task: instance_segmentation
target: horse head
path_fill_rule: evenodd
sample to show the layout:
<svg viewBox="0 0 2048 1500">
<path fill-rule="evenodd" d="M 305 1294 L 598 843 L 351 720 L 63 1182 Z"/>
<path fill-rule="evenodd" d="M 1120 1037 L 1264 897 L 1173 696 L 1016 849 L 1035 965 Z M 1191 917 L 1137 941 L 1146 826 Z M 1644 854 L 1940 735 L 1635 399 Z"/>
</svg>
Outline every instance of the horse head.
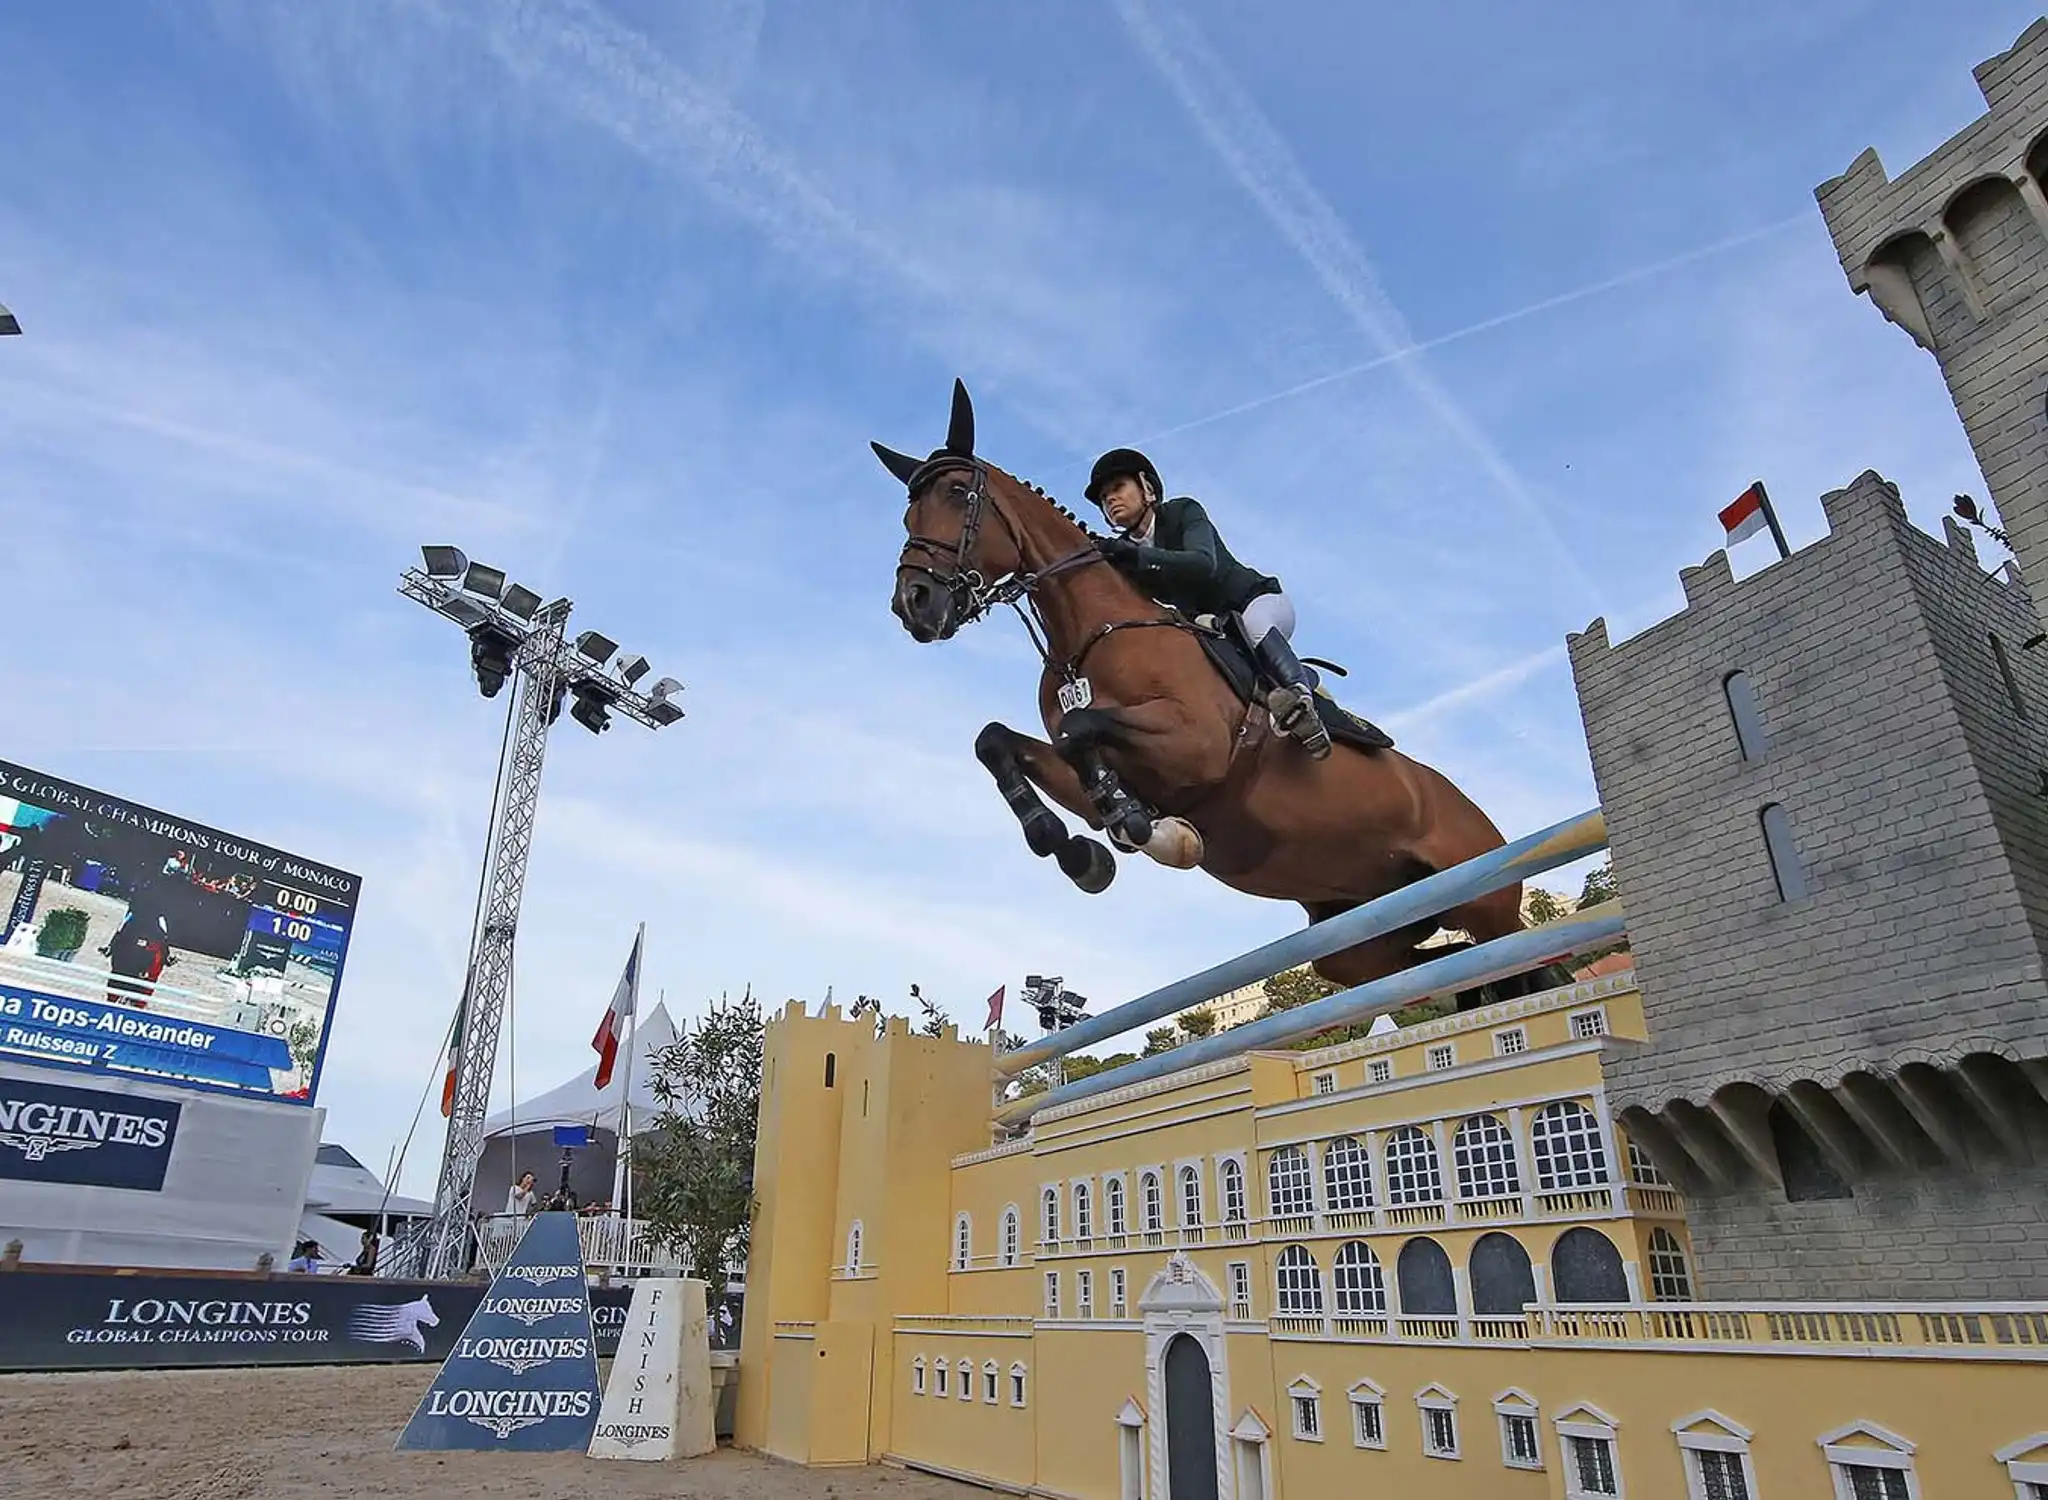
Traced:
<svg viewBox="0 0 2048 1500">
<path fill-rule="evenodd" d="M 909 501 L 904 520 L 907 539 L 899 557 L 892 607 L 908 632 L 921 643 L 947 639 L 990 607 L 989 585 L 1026 569 L 1034 520 L 1021 501 L 1030 491 L 974 454 L 974 411 L 965 385 L 956 379 L 949 427 L 944 445 L 922 460 L 871 442 L 871 446 L 887 470 L 906 486 Z"/>
</svg>

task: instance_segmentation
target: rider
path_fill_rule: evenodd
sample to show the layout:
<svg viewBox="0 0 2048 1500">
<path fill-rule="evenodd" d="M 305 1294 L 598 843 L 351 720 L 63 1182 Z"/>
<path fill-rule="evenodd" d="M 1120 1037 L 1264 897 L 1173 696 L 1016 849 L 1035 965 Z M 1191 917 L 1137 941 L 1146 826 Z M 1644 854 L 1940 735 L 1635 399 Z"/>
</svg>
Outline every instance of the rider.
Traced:
<svg viewBox="0 0 2048 1500">
<path fill-rule="evenodd" d="M 1135 449 L 1117 448 L 1102 455 L 1094 464 L 1086 493 L 1120 534 L 1098 539 L 1097 549 L 1152 597 L 1189 615 L 1238 616 L 1261 673 L 1273 684 L 1264 701 L 1274 723 L 1319 759 L 1329 756 L 1332 742 L 1313 704 L 1314 684 L 1290 645 L 1296 612 L 1276 579 L 1245 566 L 1229 552 L 1200 503 L 1189 496 L 1162 500 L 1163 487 L 1152 461 Z"/>
</svg>

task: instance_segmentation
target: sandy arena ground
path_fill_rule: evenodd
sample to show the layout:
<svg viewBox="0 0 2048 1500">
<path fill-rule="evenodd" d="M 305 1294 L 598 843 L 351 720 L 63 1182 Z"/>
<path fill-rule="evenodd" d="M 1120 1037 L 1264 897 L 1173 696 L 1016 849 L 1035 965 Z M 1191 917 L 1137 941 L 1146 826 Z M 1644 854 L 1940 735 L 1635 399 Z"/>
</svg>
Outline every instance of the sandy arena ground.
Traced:
<svg viewBox="0 0 2048 1500">
<path fill-rule="evenodd" d="M 446 1500 L 499 1496 L 541 1500 L 651 1496 L 746 1500 L 968 1500 L 986 1493 L 944 1480 L 885 1468 L 811 1470 L 725 1449 L 705 1459 L 668 1462 L 592 1461 L 579 1455 L 501 1453 L 397 1454 L 391 1446 L 436 1373 L 435 1365 L 408 1365 L 0 1376 L 0 1491 L 41 1500 L 73 1495 L 101 1500 L 352 1500 L 356 1497 L 415 1496 Z"/>
</svg>

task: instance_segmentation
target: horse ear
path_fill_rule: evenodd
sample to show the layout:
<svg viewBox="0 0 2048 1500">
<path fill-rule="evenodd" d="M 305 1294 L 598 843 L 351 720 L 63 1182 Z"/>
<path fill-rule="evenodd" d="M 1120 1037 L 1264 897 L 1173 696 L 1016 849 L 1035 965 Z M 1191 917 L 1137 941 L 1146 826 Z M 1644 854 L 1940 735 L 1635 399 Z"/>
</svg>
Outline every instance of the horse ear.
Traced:
<svg viewBox="0 0 2048 1500">
<path fill-rule="evenodd" d="M 901 482 L 908 484 L 912 476 L 921 465 L 920 461 L 871 441 L 870 446 L 884 466 Z"/>
<path fill-rule="evenodd" d="M 974 415 L 971 399 L 962 381 L 956 378 L 949 427 L 945 447 L 948 452 L 964 457 L 972 457 L 974 450 Z"/>
</svg>

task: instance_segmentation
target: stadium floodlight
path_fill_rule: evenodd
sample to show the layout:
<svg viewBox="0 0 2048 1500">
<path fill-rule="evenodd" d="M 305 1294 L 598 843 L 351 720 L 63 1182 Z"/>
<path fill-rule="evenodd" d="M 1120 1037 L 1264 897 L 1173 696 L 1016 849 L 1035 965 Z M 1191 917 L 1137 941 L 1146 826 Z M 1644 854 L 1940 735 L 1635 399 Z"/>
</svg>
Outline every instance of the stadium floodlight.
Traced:
<svg viewBox="0 0 2048 1500">
<path fill-rule="evenodd" d="M 498 769 L 498 790 L 478 895 L 463 999 L 448 1035 L 456 1076 L 433 1219 L 414 1244 L 399 1252 L 404 1264 L 429 1277 L 456 1277 L 469 1267 L 472 1214 L 490 1090 L 511 984 L 514 945 L 549 732 L 566 706 L 582 728 L 603 734 L 617 715 L 656 730 L 683 717 L 671 696 L 683 688 L 675 678 L 660 678 L 651 693 L 639 690 L 650 665 L 636 653 L 611 664 L 618 644 L 597 631 L 569 634 L 570 599 L 550 600 L 452 546 L 422 547 L 424 566 L 405 569 L 398 592 L 464 629 L 478 688 L 485 697 L 511 696 Z M 504 695 L 505 684 L 517 681 L 517 693 Z"/>
<path fill-rule="evenodd" d="M 465 591 L 492 600 L 498 600 L 504 592 L 507 580 L 503 570 L 473 561 L 466 571 L 462 586 Z"/>
<path fill-rule="evenodd" d="M 473 630 L 487 623 L 490 618 L 490 612 L 480 604 L 458 595 L 450 594 L 436 602 L 434 606 L 437 612 L 456 622 L 466 630 Z"/>
<path fill-rule="evenodd" d="M 436 579 L 450 579 L 465 576 L 469 566 L 466 556 L 460 549 L 450 546 L 423 546 L 422 550 L 428 577 Z"/>
<path fill-rule="evenodd" d="M 20 324 L 16 318 L 4 305 L 0 305 L 0 335 L 19 335 L 21 331 Z"/>
<path fill-rule="evenodd" d="M 609 708 L 619 700 L 616 691 L 608 685 L 596 679 L 584 679 L 573 684 L 571 689 L 576 701 L 570 712 L 573 719 L 594 734 L 601 734 L 610 727 Z"/>
</svg>

